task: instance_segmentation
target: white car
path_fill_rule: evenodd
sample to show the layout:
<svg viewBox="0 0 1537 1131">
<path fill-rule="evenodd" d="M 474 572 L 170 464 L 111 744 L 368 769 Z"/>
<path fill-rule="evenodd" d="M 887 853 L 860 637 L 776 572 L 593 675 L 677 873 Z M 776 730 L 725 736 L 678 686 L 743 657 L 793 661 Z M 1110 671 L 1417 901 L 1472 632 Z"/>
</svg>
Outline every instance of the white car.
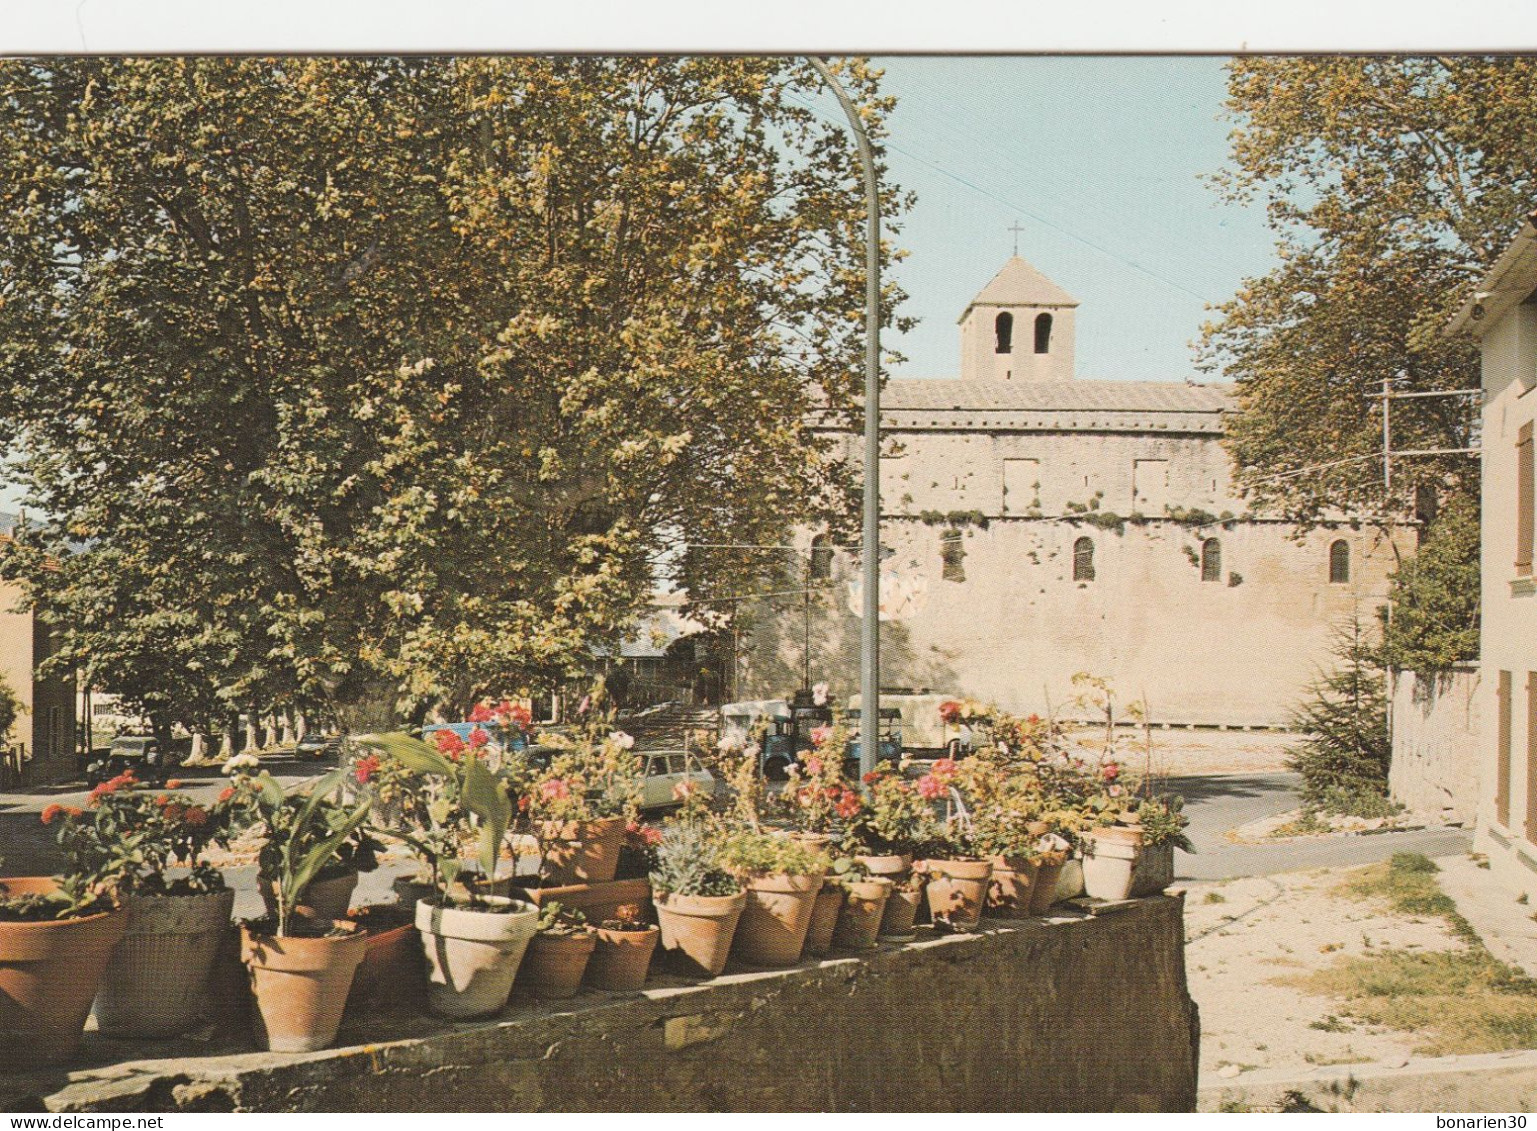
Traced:
<svg viewBox="0 0 1537 1131">
<path fill-rule="evenodd" d="M 675 791 L 680 784 L 686 781 L 703 792 L 706 797 L 713 796 L 716 786 L 716 778 L 695 759 L 682 750 L 643 753 L 641 809 L 653 809 L 674 806 L 680 803 Z"/>
</svg>

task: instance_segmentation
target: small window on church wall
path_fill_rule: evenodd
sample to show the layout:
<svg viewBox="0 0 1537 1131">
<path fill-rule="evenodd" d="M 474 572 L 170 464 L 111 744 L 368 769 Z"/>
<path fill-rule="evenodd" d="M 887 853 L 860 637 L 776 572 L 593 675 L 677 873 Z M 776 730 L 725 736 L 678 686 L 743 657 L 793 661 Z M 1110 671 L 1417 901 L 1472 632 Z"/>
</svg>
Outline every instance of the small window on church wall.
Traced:
<svg viewBox="0 0 1537 1131">
<path fill-rule="evenodd" d="M 1202 543 L 1201 554 L 1201 576 L 1203 582 L 1220 582 L 1222 578 L 1222 553 L 1220 540 L 1213 538 L 1208 538 Z"/>
<path fill-rule="evenodd" d="M 1012 335 L 1013 315 L 1007 312 L 1000 312 L 995 319 L 996 352 L 1000 354 L 1008 354 L 1012 352 Z"/>
<path fill-rule="evenodd" d="M 963 533 L 959 530 L 951 529 L 942 532 L 941 538 L 942 580 L 957 582 L 965 582 Z"/>
<path fill-rule="evenodd" d="M 1049 352 L 1050 341 L 1052 328 L 1052 316 L 1048 313 L 1041 313 L 1036 317 L 1034 327 L 1035 340 L 1034 345 L 1034 352 L 1038 354 L 1044 354 Z"/>
<path fill-rule="evenodd" d="M 1336 584 L 1344 584 L 1350 582 L 1350 562 L 1349 543 L 1343 539 L 1338 539 L 1331 544 L 1329 552 L 1329 582 Z"/>
<path fill-rule="evenodd" d="M 826 535 L 818 535 L 812 540 L 809 569 L 811 581 L 831 579 L 833 551 Z"/>
<path fill-rule="evenodd" d="M 1073 581 L 1095 581 L 1094 548 L 1093 540 L 1087 537 L 1081 537 L 1075 541 L 1073 555 Z"/>
</svg>

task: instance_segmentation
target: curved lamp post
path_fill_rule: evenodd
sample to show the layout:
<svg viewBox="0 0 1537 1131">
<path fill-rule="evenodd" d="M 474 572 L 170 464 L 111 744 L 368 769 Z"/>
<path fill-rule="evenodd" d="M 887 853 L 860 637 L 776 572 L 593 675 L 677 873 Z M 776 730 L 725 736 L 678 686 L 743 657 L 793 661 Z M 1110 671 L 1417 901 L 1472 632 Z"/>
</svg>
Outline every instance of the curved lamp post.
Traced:
<svg viewBox="0 0 1537 1131">
<path fill-rule="evenodd" d="M 867 214 L 866 229 L 866 322 L 864 428 L 864 473 L 862 559 L 863 598 L 861 652 L 860 777 L 874 769 L 878 752 L 879 690 L 879 308 L 880 293 L 879 256 L 880 225 L 878 187 L 871 145 L 860 116 L 841 84 L 822 59 L 807 57 L 837 98 L 844 111 L 856 141 L 864 175 Z"/>
</svg>

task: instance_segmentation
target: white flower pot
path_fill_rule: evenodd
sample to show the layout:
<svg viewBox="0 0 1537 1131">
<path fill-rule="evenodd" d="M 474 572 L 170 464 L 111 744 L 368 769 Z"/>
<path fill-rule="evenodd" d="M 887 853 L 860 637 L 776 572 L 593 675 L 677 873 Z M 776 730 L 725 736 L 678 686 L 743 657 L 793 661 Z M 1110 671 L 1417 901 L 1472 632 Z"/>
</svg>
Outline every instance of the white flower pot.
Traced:
<svg viewBox="0 0 1537 1131">
<path fill-rule="evenodd" d="M 537 926 L 539 911 L 534 904 L 491 895 L 483 901 L 500 910 L 479 910 L 467 907 L 441 907 L 423 899 L 416 904 L 416 919 L 428 964 L 428 1005 L 433 1012 L 456 1020 L 495 1014 L 506 1005 L 518 967 Z"/>
<path fill-rule="evenodd" d="M 1082 862 L 1085 892 L 1091 898 L 1108 901 L 1124 900 L 1129 896 L 1137 858 L 1140 852 L 1140 846 L 1120 841 L 1095 837 L 1090 835 Z"/>
</svg>

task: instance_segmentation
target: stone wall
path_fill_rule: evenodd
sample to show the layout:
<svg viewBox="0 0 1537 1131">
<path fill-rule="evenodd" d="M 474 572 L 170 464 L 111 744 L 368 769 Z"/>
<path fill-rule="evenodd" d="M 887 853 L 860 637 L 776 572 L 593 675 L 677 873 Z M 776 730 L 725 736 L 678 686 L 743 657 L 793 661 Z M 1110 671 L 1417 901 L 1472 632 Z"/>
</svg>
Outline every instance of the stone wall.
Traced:
<svg viewBox="0 0 1537 1131">
<path fill-rule="evenodd" d="M 1024 921 L 971 936 L 950 936 L 775 972 L 731 974 L 704 985 L 659 984 L 638 995 L 585 994 L 553 1011 L 517 1002 L 496 1022 L 435 1028 L 411 1039 L 383 1039 L 374 1024 L 342 1030 L 349 1047 L 305 1055 L 234 1055 L 120 1063 L 30 1079 L 0 1077 L 0 1107 L 7 1110 L 488 1111 L 1011 1111 L 1194 1110 L 1196 1098 L 1198 1015 L 1186 989 L 1181 896 L 1141 899 L 1099 916 Z"/>
<path fill-rule="evenodd" d="M 1467 665 L 1441 675 L 1423 676 L 1411 672 L 1399 673 L 1394 680 L 1392 711 L 1392 760 L 1389 778 L 1391 797 L 1413 811 L 1471 827 L 1477 820 L 1479 797 L 1480 674 L 1477 665 Z"/>
</svg>

